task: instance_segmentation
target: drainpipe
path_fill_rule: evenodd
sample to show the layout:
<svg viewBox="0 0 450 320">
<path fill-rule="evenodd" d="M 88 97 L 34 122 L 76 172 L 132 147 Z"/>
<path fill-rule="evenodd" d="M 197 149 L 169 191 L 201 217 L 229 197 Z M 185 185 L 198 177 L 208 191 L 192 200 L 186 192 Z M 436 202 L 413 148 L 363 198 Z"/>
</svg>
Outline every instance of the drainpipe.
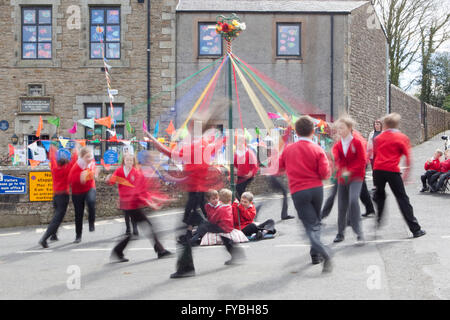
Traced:
<svg viewBox="0 0 450 320">
<path fill-rule="evenodd" d="M 331 14 L 330 19 L 330 24 L 331 42 L 330 46 L 331 50 L 331 58 L 330 56 L 331 61 L 331 65 L 330 94 L 330 121 L 333 122 L 334 120 L 334 16 L 335 15 Z"/>
<path fill-rule="evenodd" d="M 389 55 L 389 48 L 386 42 L 386 114 L 389 114 L 391 111 L 391 86 L 390 82 L 389 65 L 390 58 Z"/>
<path fill-rule="evenodd" d="M 147 0 L 147 127 L 150 131 L 151 108 L 151 104 L 150 100 L 151 96 L 151 77 L 150 72 L 151 54 L 150 50 L 151 46 L 151 25 L 150 21 L 151 13 L 151 0 Z M 151 144 L 147 144 L 147 149 L 149 149 L 150 145 Z"/>
</svg>

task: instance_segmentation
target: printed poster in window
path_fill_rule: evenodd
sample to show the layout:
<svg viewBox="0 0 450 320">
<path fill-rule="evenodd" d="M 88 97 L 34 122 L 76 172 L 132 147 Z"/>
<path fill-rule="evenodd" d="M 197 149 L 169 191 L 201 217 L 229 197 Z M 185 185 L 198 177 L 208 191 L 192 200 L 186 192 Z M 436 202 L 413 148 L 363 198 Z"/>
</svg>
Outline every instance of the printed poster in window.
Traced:
<svg viewBox="0 0 450 320">
<path fill-rule="evenodd" d="M 300 25 L 278 25 L 278 55 L 300 55 Z"/>
<path fill-rule="evenodd" d="M 211 24 L 201 24 L 199 32 L 199 41 L 200 55 L 221 55 L 221 36 L 215 32 L 215 25 Z"/>
</svg>

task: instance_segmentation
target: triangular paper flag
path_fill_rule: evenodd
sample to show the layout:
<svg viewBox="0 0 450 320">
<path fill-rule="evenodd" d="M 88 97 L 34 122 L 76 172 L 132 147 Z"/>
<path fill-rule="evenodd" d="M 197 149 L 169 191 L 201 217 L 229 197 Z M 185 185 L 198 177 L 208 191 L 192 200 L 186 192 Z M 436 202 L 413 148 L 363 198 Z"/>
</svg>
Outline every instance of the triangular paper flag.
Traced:
<svg viewBox="0 0 450 320">
<path fill-rule="evenodd" d="M 28 148 L 32 151 L 34 152 L 38 148 L 37 143 L 37 141 L 33 142 L 32 144 L 28 145 Z"/>
<path fill-rule="evenodd" d="M 269 118 L 272 119 L 276 119 L 281 117 L 277 114 L 269 112 L 267 112 Z"/>
<path fill-rule="evenodd" d="M 59 140 L 61 144 L 63 147 L 64 148 L 65 148 L 67 144 L 67 143 L 71 140 L 63 138 L 59 138 Z"/>
<path fill-rule="evenodd" d="M 139 143 L 143 148 L 147 149 L 147 142 L 139 142 Z"/>
<path fill-rule="evenodd" d="M 260 131 L 258 127 L 255 127 L 255 131 L 257 135 L 260 135 Z"/>
<path fill-rule="evenodd" d="M 189 131 L 188 131 L 186 126 L 185 126 L 181 129 L 180 138 L 183 139 L 189 134 Z"/>
<path fill-rule="evenodd" d="M 58 117 L 54 117 L 56 118 L 51 118 L 47 120 L 48 122 L 49 123 L 55 125 L 57 127 L 61 126 L 60 125 L 60 118 Z"/>
<path fill-rule="evenodd" d="M 143 120 L 143 125 L 142 123 L 143 129 L 144 131 L 148 131 L 147 126 L 145 122 L 145 120 Z"/>
<path fill-rule="evenodd" d="M 30 164 L 32 168 L 37 166 L 38 164 L 39 166 L 40 161 L 35 160 L 31 159 L 29 159 Z"/>
<path fill-rule="evenodd" d="M 154 130 L 154 137 L 157 137 L 159 130 L 159 119 L 156 123 Z"/>
<path fill-rule="evenodd" d="M 132 129 L 131 125 L 127 119 L 126 121 L 126 129 L 130 134 L 133 133 L 133 127 Z"/>
<path fill-rule="evenodd" d="M 117 137 L 117 135 L 114 135 L 107 141 L 112 142 L 118 142 Z"/>
<path fill-rule="evenodd" d="M 116 183 L 130 187 L 134 187 L 127 179 L 113 175 L 110 180 L 110 182 L 115 183 Z"/>
<path fill-rule="evenodd" d="M 94 119 L 95 123 L 105 126 L 109 128 L 111 128 L 112 120 L 111 116 L 107 116 L 109 117 L 98 118 L 100 119 Z"/>
<path fill-rule="evenodd" d="M 49 151 L 49 147 L 50 149 L 51 142 L 49 141 L 42 140 L 41 142 L 44 147 L 45 148 L 48 153 Z"/>
<path fill-rule="evenodd" d="M 174 126 L 172 122 L 172 120 L 171 120 L 168 127 L 165 131 L 170 135 L 171 135 L 176 131 Z"/>
<path fill-rule="evenodd" d="M 36 137 L 40 137 L 41 131 L 43 128 L 43 121 L 41 115 L 39 118 L 39 122 L 38 127 L 36 133 Z"/>
<path fill-rule="evenodd" d="M 297 120 L 300 118 L 294 115 L 292 115 L 292 121 L 294 125 L 296 121 L 297 123 Z"/>
<path fill-rule="evenodd" d="M 77 123 L 75 122 L 72 128 L 67 131 L 71 134 L 75 134 L 77 131 Z"/>
<path fill-rule="evenodd" d="M 82 124 L 84 126 L 88 127 L 92 129 L 94 129 L 95 123 L 94 124 L 94 120 L 93 118 L 91 119 L 82 119 L 78 120 L 78 123 Z"/>
<path fill-rule="evenodd" d="M 83 139 L 77 139 L 74 141 L 78 142 L 81 146 L 86 146 L 86 141 Z"/>
<path fill-rule="evenodd" d="M 101 159 L 101 165 L 107 170 L 111 169 L 110 168 L 110 165 L 109 164 L 105 164 L 103 159 Z"/>
<path fill-rule="evenodd" d="M 11 144 L 8 144 L 9 151 L 9 155 L 10 157 L 14 155 L 15 151 L 14 145 L 13 147 Z"/>
</svg>

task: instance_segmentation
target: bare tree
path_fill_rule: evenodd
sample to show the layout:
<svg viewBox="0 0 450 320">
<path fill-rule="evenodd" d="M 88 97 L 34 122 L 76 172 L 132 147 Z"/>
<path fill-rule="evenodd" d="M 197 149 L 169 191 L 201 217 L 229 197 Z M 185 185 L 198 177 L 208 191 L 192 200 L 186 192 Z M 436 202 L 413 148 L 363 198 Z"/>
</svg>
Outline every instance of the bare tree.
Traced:
<svg viewBox="0 0 450 320">
<path fill-rule="evenodd" d="M 431 10 L 431 0 L 376 0 L 375 4 L 386 33 L 389 48 L 390 66 L 390 79 L 392 84 L 399 86 L 399 82 L 400 76 L 413 62 L 417 61 L 419 50 L 421 46 L 420 41 L 420 27 L 429 19 L 432 14 Z"/>
<path fill-rule="evenodd" d="M 429 19 L 426 24 L 420 27 L 420 37 L 421 41 L 420 45 L 421 51 L 421 77 L 420 81 L 421 89 L 420 99 L 425 102 L 430 103 L 432 102 L 432 76 L 431 59 L 438 48 L 446 41 L 450 39 L 450 14 L 446 12 L 442 14 L 436 14 Z M 435 10 L 439 10 L 437 6 Z"/>
</svg>

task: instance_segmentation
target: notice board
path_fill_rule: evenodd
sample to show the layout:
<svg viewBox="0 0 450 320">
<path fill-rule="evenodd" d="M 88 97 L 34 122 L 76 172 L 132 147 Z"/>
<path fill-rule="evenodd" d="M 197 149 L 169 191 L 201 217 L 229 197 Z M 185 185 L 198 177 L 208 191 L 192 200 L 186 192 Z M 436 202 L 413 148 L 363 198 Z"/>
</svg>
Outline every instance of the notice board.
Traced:
<svg viewBox="0 0 450 320">
<path fill-rule="evenodd" d="M 29 189 L 30 201 L 52 201 L 53 198 L 52 176 L 51 172 L 29 172 Z"/>
</svg>

